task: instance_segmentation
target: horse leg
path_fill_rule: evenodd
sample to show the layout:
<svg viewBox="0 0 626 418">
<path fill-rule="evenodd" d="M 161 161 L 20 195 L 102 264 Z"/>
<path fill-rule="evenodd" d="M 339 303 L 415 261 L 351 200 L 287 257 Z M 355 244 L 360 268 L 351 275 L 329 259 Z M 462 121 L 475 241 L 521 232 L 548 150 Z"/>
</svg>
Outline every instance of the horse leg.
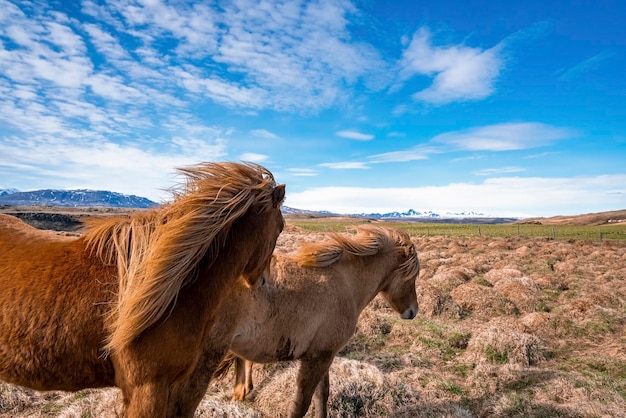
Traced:
<svg viewBox="0 0 626 418">
<path fill-rule="evenodd" d="M 309 408 L 314 391 L 326 373 L 327 374 L 334 357 L 334 353 L 326 353 L 322 355 L 314 358 L 302 359 L 298 375 L 297 386 L 297 392 L 293 407 L 290 416 L 292 418 L 300 418 L 304 416 Z"/>
<path fill-rule="evenodd" d="M 195 368 L 187 379 L 174 385 L 168 403 L 168 418 L 173 417 L 177 417 L 192 418 L 199 404 L 206 393 L 210 382 L 217 367 L 228 350 L 228 344 L 214 344 L 209 348 L 205 348 Z"/>
<path fill-rule="evenodd" d="M 252 369 L 254 364 L 252 361 L 246 360 L 245 363 L 245 384 L 246 394 L 250 393 L 253 389 L 254 387 L 252 377 Z"/>
<path fill-rule="evenodd" d="M 314 396 L 315 404 L 315 418 L 323 418 L 327 416 L 327 405 L 329 394 L 330 387 L 329 380 L 329 372 L 327 371 L 317 386 Z"/>
<path fill-rule="evenodd" d="M 248 393 L 253 389 L 252 374 L 252 370 L 253 362 L 241 358 L 237 356 L 235 360 L 235 383 L 234 392 L 232 400 L 235 401 L 243 401 Z"/>
<path fill-rule="evenodd" d="M 175 417 L 180 418 L 192 418 L 197 407 L 206 393 L 211 377 L 208 373 L 204 373 L 202 368 L 197 367 L 188 379 L 177 383 L 173 386 L 168 404 L 168 410 L 167 417 L 171 418 Z"/>
<path fill-rule="evenodd" d="M 126 406 L 126 414 L 127 418 L 148 418 L 155 417 L 166 418 L 168 395 L 168 388 L 166 382 L 153 382 L 130 388 L 128 393 L 123 394 L 125 398 L 124 402 Z"/>
</svg>

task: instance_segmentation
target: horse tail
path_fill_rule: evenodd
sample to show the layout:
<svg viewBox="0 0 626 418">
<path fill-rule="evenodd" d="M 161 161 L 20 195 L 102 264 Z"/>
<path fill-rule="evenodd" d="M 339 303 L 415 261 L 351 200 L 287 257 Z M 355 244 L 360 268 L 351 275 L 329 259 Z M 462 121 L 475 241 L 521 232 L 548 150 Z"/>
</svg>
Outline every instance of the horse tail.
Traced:
<svg viewBox="0 0 626 418">
<path fill-rule="evenodd" d="M 222 360 L 218 366 L 213 374 L 213 378 L 218 379 L 223 379 L 237 359 L 237 356 L 233 353 L 229 351 L 225 357 Z"/>
</svg>

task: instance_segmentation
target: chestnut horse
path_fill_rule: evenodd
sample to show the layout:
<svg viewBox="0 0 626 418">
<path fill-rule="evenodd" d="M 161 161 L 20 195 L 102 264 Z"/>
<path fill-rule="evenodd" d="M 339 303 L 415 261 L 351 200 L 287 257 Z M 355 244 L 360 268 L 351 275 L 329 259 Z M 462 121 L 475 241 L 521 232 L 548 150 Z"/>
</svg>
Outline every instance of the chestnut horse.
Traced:
<svg viewBox="0 0 626 418">
<path fill-rule="evenodd" d="M 330 240 L 316 243 L 302 243 L 296 255 L 275 253 L 270 266 L 267 283 L 255 290 L 241 289 L 238 305 L 244 307 L 246 313 L 240 314 L 229 354 L 221 363 L 215 375 L 221 378 L 236 359 L 236 382 L 234 399 L 242 400 L 252 388 L 251 372 L 252 362 L 265 363 L 300 359 L 296 398 L 291 411 L 291 417 L 303 417 L 308 409 L 315 390 L 315 417 L 326 417 L 329 391 L 329 368 L 337 353 L 355 332 L 359 316 L 368 303 L 379 293 L 403 319 L 413 319 L 417 313 L 416 280 L 419 273 L 419 263 L 416 249 L 409 236 L 399 229 L 365 225 L 356 227 L 357 234 L 353 237 L 335 233 L 329 234 Z M 248 360 L 244 366 L 242 358 Z"/>
<path fill-rule="evenodd" d="M 212 352 L 211 329 L 219 320 L 220 306 L 232 287 L 243 277 L 249 286 L 254 287 L 266 268 L 284 223 L 280 209 L 285 193 L 284 185 L 277 185 L 270 171 L 253 163 L 201 163 L 178 170 L 187 178 L 180 190 L 173 190 L 173 201 L 158 208 L 135 213 L 126 218 L 91 220 L 83 237 L 58 239 L 52 234 L 36 230 L 7 215 L 0 215 L 0 366 L 0 380 L 38 390 L 74 390 L 118 385 L 122 392 L 125 412 L 128 417 L 162 417 L 178 414 L 167 409 L 172 388 L 185 382 L 198 366 L 200 357 L 208 352 L 221 359 L 227 351 L 218 340 L 216 352 Z M 178 406 L 192 415 L 197 407 L 196 403 Z"/>
</svg>

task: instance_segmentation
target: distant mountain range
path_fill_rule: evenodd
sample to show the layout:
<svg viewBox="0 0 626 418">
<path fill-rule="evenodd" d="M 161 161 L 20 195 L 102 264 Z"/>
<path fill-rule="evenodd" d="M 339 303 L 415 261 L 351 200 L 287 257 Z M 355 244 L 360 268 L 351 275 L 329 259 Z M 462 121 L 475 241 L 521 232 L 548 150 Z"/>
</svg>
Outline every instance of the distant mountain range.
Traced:
<svg viewBox="0 0 626 418">
<path fill-rule="evenodd" d="M 344 215 L 326 211 L 312 211 L 296 209 L 283 206 L 283 213 L 288 214 L 292 214 L 334 216 L 348 216 L 369 218 L 378 219 L 426 219 L 459 218 L 482 218 L 487 216 L 481 212 L 468 211 L 455 213 L 447 212 L 444 214 L 440 214 L 430 211 L 426 211 L 422 212 L 411 209 L 404 212 L 400 212 L 396 211 L 387 213 L 363 213 Z"/>
<path fill-rule="evenodd" d="M 48 206 L 77 207 L 99 207 L 136 208 L 150 208 L 159 204 L 146 198 L 133 195 L 127 195 L 114 192 L 82 189 L 76 190 L 61 190 L 51 189 L 23 192 L 16 189 L 0 189 L 0 205 L 13 206 L 31 206 L 35 205 Z M 311 211 L 282 206 L 283 214 L 321 217 L 328 216 L 348 216 L 390 220 L 399 220 L 420 219 L 432 221 L 456 219 L 488 218 L 482 213 L 470 211 L 440 214 L 430 211 L 418 211 L 411 209 L 405 212 L 342 214 L 333 213 L 328 211 Z M 504 221 L 516 220 L 508 218 Z"/>
<path fill-rule="evenodd" d="M 0 205 L 15 206 L 31 206 L 35 205 L 50 206 L 77 207 L 94 207 L 98 206 L 107 207 L 130 208 L 150 208 L 158 204 L 146 198 L 133 195 L 127 195 L 115 192 L 80 189 L 78 190 L 61 190 L 49 189 L 25 192 L 22 192 L 16 189 L 0 189 Z"/>
</svg>

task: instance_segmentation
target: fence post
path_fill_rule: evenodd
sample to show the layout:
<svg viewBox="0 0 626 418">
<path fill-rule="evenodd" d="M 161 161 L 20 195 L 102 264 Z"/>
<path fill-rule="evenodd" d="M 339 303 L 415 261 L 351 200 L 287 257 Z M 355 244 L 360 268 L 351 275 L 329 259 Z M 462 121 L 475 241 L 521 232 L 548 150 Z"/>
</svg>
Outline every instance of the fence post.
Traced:
<svg viewBox="0 0 626 418">
<path fill-rule="evenodd" d="M 556 239 L 555 227 L 553 225 L 551 229 L 552 230 L 551 235 L 552 233 L 552 239 Z"/>
</svg>

